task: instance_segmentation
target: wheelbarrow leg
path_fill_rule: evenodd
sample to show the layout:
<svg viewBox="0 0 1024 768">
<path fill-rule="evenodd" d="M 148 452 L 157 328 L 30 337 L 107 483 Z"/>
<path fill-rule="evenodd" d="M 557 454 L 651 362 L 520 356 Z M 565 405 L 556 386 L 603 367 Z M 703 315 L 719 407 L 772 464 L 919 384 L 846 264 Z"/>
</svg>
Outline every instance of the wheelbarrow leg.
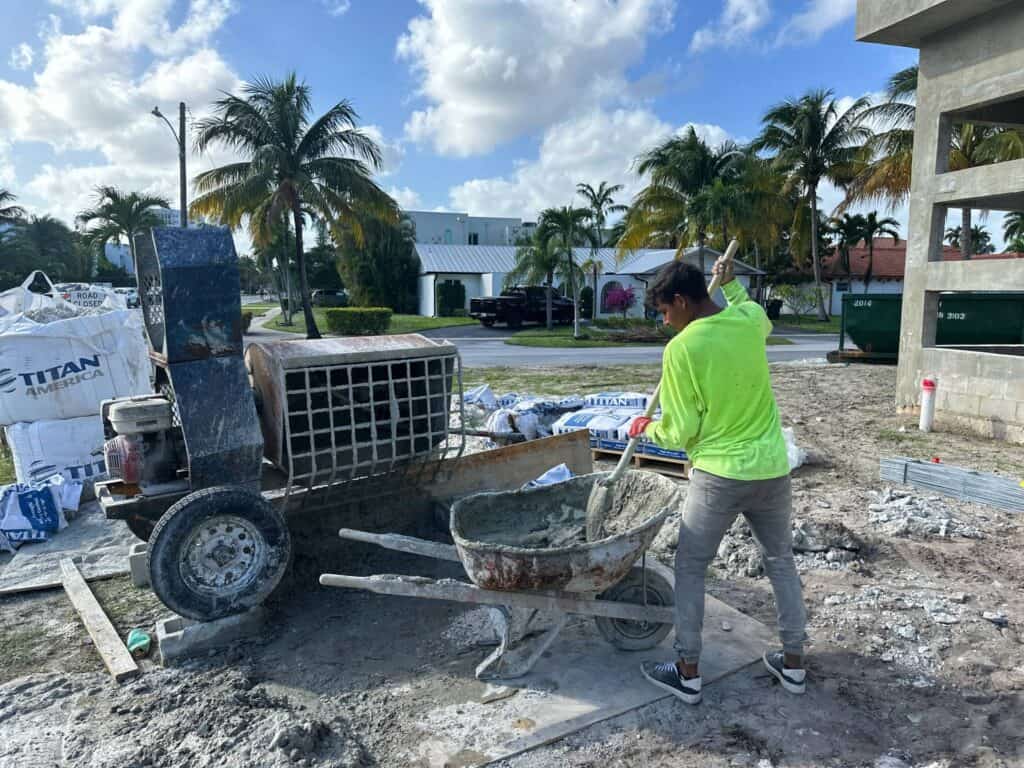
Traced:
<svg viewBox="0 0 1024 768">
<path fill-rule="evenodd" d="M 548 614 L 554 618 L 554 624 L 537 634 L 529 635 L 530 625 L 539 613 L 535 610 L 526 611 L 512 607 L 491 605 L 488 609 L 493 626 L 499 638 L 499 646 L 475 670 L 476 677 L 481 680 L 497 680 L 518 678 L 527 675 L 558 635 L 567 622 L 570 614 L 562 612 Z"/>
</svg>

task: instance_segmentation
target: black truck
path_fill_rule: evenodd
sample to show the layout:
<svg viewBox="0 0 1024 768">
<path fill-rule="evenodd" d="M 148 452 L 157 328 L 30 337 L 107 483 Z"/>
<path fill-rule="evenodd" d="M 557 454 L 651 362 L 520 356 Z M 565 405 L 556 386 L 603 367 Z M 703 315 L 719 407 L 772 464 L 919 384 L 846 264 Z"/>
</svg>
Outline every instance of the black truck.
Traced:
<svg viewBox="0 0 1024 768">
<path fill-rule="evenodd" d="M 470 316 L 480 321 L 483 326 L 490 327 L 497 323 L 505 322 L 509 328 L 518 328 L 525 322 L 546 323 L 546 305 L 547 289 L 543 287 L 515 287 L 503 290 L 501 296 L 472 298 L 470 302 Z M 573 322 L 573 304 L 571 300 L 556 294 L 552 298 L 552 321 L 558 324 L 567 324 Z"/>
</svg>

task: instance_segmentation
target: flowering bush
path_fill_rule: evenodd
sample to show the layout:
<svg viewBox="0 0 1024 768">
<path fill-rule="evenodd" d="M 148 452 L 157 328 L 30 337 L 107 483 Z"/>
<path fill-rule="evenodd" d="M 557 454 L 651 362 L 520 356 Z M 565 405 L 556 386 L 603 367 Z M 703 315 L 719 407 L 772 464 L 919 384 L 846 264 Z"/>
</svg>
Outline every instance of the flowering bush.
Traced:
<svg viewBox="0 0 1024 768">
<path fill-rule="evenodd" d="M 629 310 L 636 305 L 636 296 L 633 286 L 626 288 L 616 288 L 609 291 L 606 298 L 606 305 L 609 310 L 622 313 L 623 318 L 625 318 Z"/>
</svg>

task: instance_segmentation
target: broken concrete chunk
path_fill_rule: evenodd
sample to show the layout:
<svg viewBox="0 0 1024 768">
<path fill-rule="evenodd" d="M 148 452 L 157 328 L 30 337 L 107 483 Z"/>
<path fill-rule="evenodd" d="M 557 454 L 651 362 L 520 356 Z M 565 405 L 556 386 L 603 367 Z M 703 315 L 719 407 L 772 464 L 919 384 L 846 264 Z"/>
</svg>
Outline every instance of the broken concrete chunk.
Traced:
<svg viewBox="0 0 1024 768">
<path fill-rule="evenodd" d="M 1005 627 L 1009 625 L 1008 617 L 1001 611 L 984 611 L 981 617 L 999 627 Z"/>
</svg>

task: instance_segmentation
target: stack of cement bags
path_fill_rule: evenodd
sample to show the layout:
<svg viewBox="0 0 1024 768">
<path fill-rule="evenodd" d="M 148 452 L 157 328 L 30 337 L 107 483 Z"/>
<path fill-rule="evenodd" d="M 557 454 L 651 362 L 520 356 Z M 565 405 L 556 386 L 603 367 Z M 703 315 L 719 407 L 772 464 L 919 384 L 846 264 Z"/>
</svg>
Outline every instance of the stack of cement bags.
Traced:
<svg viewBox="0 0 1024 768">
<path fill-rule="evenodd" d="M 650 399 L 650 394 L 632 392 L 601 392 L 584 396 L 585 407 L 558 420 L 553 426 L 553 433 L 560 434 L 585 429 L 589 431 L 591 446 L 598 450 L 618 452 L 625 450 L 629 439 L 628 432 L 633 420 L 644 414 Z M 677 460 L 684 460 L 688 457 L 684 451 L 661 448 L 646 438 L 642 438 L 637 448 L 638 454 Z"/>
<path fill-rule="evenodd" d="M 35 274 L 22 287 L 0 294 L 0 421 L 13 457 L 18 485 L 5 488 L 0 513 L 0 530 L 7 529 L 9 540 L 31 540 L 39 536 L 11 537 L 10 526 L 4 526 L 4 516 L 24 518 L 25 514 L 13 515 L 15 505 L 24 513 L 29 493 L 43 494 L 57 475 L 63 483 L 91 492 L 92 483 L 106 475 L 102 451 L 104 439 L 99 411 L 103 399 L 151 393 L 151 370 L 140 310 L 125 309 L 123 298 L 112 292 L 99 308 L 83 309 L 56 296 L 45 296 L 27 291 Z"/>
</svg>

